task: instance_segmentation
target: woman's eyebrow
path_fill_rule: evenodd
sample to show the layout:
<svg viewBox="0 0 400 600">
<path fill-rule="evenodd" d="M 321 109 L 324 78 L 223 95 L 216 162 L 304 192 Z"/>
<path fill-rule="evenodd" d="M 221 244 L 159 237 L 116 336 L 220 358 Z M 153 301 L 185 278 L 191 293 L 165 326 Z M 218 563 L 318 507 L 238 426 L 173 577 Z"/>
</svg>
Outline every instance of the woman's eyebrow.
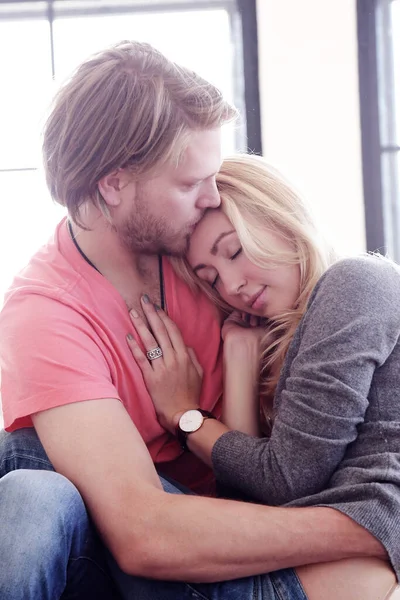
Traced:
<svg viewBox="0 0 400 600">
<path fill-rule="evenodd" d="M 222 232 L 216 239 L 213 244 L 212 249 L 211 247 L 210 253 L 214 256 L 217 254 L 218 250 L 218 245 L 221 240 L 225 237 L 233 233 L 236 233 L 234 229 L 231 230 L 226 232 Z M 194 273 L 197 273 L 197 271 L 207 267 L 207 265 L 202 263 L 194 267 L 193 270 Z"/>
<path fill-rule="evenodd" d="M 217 254 L 218 250 L 218 245 L 221 240 L 225 237 L 235 232 L 235 231 L 233 228 L 232 230 L 225 232 L 221 233 L 216 239 L 210 251 L 213 256 L 214 256 Z"/>
</svg>

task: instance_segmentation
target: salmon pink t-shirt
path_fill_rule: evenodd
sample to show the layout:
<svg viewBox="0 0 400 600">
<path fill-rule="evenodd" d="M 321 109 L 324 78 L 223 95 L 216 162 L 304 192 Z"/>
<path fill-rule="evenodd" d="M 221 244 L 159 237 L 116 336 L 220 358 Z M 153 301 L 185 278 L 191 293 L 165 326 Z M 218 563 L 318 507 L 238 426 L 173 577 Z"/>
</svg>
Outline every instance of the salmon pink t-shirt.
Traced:
<svg viewBox="0 0 400 600">
<path fill-rule="evenodd" d="M 152 402 L 144 383 L 141 372 L 132 356 L 125 337 L 129 332 L 137 338 L 125 302 L 111 283 L 90 265 L 81 255 L 71 239 L 65 218 L 58 226 L 53 237 L 33 257 L 29 263 L 15 279 L 5 298 L 4 307 L 0 315 L 0 345 L 1 393 L 5 428 L 9 431 L 32 426 L 31 414 L 71 403 L 102 398 L 114 398 L 122 402 L 145 442 L 153 460 L 162 471 L 197 491 L 207 491 L 212 473 L 191 453 L 183 453 L 176 439 L 159 425 Z M 163 258 L 163 264 L 166 310 L 179 327 L 186 344 L 194 349 L 204 370 L 201 407 L 213 411 L 218 418 L 221 411 L 222 377 L 220 329 L 217 311 L 203 295 L 196 295 L 177 277 L 167 258 Z"/>
</svg>

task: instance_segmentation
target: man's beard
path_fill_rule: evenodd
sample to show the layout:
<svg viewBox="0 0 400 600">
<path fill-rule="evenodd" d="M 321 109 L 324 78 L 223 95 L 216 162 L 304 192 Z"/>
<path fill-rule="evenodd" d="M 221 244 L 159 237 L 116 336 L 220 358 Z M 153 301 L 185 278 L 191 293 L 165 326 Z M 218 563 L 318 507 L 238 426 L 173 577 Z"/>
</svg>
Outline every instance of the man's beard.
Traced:
<svg viewBox="0 0 400 600">
<path fill-rule="evenodd" d="M 148 212 L 145 202 L 142 198 L 136 198 L 134 211 L 123 224 L 119 226 L 115 226 L 115 230 L 124 246 L 134 253 L 151 254 L 161 254 L 173 256 L 182 256 L 187 252 L 190 239 L 190 227 L 187 228 L 188 233 L 171 231 L 165 219 L 156 217 Z"/>
</svg>

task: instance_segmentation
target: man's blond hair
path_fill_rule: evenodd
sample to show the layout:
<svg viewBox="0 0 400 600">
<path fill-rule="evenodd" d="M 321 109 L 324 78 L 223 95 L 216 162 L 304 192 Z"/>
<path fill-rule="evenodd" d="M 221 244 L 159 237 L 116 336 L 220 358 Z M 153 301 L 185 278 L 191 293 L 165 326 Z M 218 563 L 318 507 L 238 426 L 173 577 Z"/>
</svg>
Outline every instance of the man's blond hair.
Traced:
<svg viewBox="0 0 400 600">
<path fill-rule="evenodd" d="M 168 161 L 178 161 L 191 131 L 217 128 L 236 117 L 236 110 L 224 100 L 220 91 L 195 73 L 174 63 L 148 44 L 129 41 L 123 41 L 93 56 L 80 65 L 69 81 L 58 92 L 44 131 L 43 153 L 47 184 L 54 200 L 66 207 L 71 218 L 78 221 L 80 206 L 89 199 L 104 211 L 106 207 L 99 193 L 97 184 L 101 178 L 119 168 L 128 168 L 134 177 L 144 174 Z"/>
</svg>

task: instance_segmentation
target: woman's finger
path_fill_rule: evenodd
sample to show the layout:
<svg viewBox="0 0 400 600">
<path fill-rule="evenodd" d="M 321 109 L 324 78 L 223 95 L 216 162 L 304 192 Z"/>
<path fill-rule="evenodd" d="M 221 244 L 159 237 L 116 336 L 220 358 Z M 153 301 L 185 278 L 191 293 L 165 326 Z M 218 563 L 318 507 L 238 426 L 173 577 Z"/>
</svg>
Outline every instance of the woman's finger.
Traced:
<svg viewBox="0 0 400 600">
<path fill-rule="evenodd" d="M 188 347 L 187 350 L 190 357 L 195 367 L 198 374 L 202 379 L 203 376 L 203 369 L 198 360 L 194 350 L 193 349 Z"/>
<path fill-rule="evenodd" d="M 162 348 L 164 354 L 167 358 L 169 353 L 174 349 L 167 329 L 164 322 L 160 317 L 159 312 L 146 294 L 141 299 L 143 310 L 150 326 L 153 335 L 156 340 L 158 345 Z"/>
<path fill-rule="evenodd" d="M 186 345 L 183 339 L 180 331 L 178 327 L 173 320 L 169 318 L 167 314 L 161 309 L 157 307 L 156 314 L 157 312 L 158 317 L 163 323 L 173 348 L 177 353 L 186 352 Z"/>
<path fill-rule="evenodd" d="M 146 351 L 153 350 L 159 346 L 158 342 L 148 328 L 144 321 L 133 308 L 130 312 L 131 321 L 141 340 Z"/>
<path fill-rule="evenodd" d="M 257 327 L 258 325 L 258 317 L 254 315 L 251 315 L 250 318 L 250 326 L 253 327 Z"/>
<path fill-rule="evenodd" d="M 244 322 L 246 313 L 238 311 L 239 310 L 235 310 L 226 318 L 225 322 L 231 322 L 241 324 Z"/>
<path fill-rule="evenodd" d="M 132 335 L 128 333 L 127 338 L 127 342 L 133 356 L 135 360 L 142 372 L 144 378 L 149 375 L 152 371 L 152 367 L 147 357 L 142 350 Z"/>
</svg>

